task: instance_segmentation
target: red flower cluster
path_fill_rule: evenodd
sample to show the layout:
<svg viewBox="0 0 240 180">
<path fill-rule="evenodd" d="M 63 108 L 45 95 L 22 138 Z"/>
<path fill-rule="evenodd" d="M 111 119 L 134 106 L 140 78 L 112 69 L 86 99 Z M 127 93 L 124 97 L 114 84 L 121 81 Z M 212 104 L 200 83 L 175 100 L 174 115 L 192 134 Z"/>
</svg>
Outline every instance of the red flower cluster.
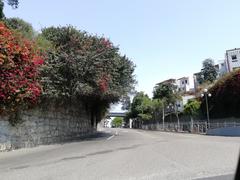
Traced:
<svg viewBox="0 0 240 180">
<path fill-rule="evenodd" d="M 35 48 L 33 43 L 23 38 L 19 35 L 13 32 L 7 28 L 4 24 L 0 22 L 0 112 L 8 108 L 12 110 L 20 104 L 25 103 L 35 103 L 37 100 L 41 93 L 41 88 L 38 82 L 38 67 L 44 62 L 41 54 Z"/>
<path fill-rule="evenodd" d="M 104 38 L 102 40 L 102 44 L 105 46 L 103 47 L 110 48 L 112 47 L 112 44 L 108 39 Z"/>
<path fill-rule="evenodd" d="M 109 76 L 107 75 L 102 75 L 98 82 L 98 85 L 101 92 L 104 93 L 108 90 L 109 86 Z"/>
</svg>

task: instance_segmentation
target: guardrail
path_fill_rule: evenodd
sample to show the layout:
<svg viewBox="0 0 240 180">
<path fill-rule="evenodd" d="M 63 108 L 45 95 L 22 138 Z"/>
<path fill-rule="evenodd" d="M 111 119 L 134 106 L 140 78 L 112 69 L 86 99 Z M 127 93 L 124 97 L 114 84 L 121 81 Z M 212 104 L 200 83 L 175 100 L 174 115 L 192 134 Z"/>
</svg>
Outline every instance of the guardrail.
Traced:
<svg viewBox="0 0 240 180">
<path fill-rule="evenodd" d="M 155 123 L 143 124 L 139 126 L 139 128 L 147 130 L 159 130 L 166 131 L 183 132 L 187 132 L 203 134 L 207 132 L 207 130 L 212 129 L 222 128 L 227 127 L 240 127 L 240 123 L 238 122 L 215 122 L 208 125 L 206 122 L 196 122 L 192 123 L 184 122 L 183 123 L 179 123 L 179 126 L 178 123 L 164 123 L 164 127 L 162 123 Z"/>
</svg>

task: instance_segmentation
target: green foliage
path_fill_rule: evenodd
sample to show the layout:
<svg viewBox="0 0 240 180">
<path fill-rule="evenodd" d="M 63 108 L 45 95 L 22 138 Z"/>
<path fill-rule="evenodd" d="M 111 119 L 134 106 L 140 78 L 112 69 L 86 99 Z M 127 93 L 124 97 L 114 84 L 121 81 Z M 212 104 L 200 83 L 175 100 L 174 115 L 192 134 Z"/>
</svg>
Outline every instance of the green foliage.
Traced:
<svg viewBox="0 0 240 180">
<path fill-rule="evenodd" d="M 200 73 L 195 73 L 196 79 L 199 84 L 202 84 L 204 81 L 204 77 L 202 73 L 203 72 L 198 72 Z"/>
<path fill-rule="evenodd" d="M 42 72 L 43 98 L 49 98 L 62 101 L 70 100 L 76 100 L 80 99 L 85 101 L 86 105 L 92 112 L 92 114 L 97 114 L 99 122 L 101 116 L 105 113 L 110 104 L 118 101 L 129 93 L 134 88 L 135 80 L 133 74 L 135 66 L 126 56 L 120 56 L 119 49 L 112 44 L 108 39 L 94 35 L 90 35 L 85 32 L 78 31 L 78 30 L 71 26 L 66 27 L 52 27 L 43 29 L 41 36 L 52 43 L 51 44 L 54 50 L 48 52 L 48 57 L 45 64 L 42 69 Z"/>
<path fill-rule="evenodd" d="M 133 101 L 131 105 L 130 112 L 131 115 L 129 116 L 132 118 L 140 118 L 142 120 L 148 120 L 152 118 L 152 114 L 153 106 L 151 99 L 145 94 L 142 92 L 138 92 L 133 99 Z"/>
<path fill-rule="evenodd" d="M 204 60 L 202 64 L 203 66 L 202 70 L 201 71 L 201 75 L 203 75 L 203 82 L 208 82 L 206 81 L 212 82 L 216 80 L 217 75 L 217 71 L 214 65 L 214 61 L 211 59 L 208 59 Z"/>
<path fill-rule="evenodd" d="M 210 115 L 212 117 L 220 118 L 227 117 L 240 117 L 240 70 L 236 70 L 223 77 L 217 81 L 213 87 L 209 89 L 209 91 L 212 95 L 213 96 L 207 99 L 209 99 L 209 103 Z M 202 103 L 202 109 L 204 110 L 206 109 L 205 104 L 206 103 Z"/>
<path fill-rule="evenodd" d="M 48 50 L 53 49 L 51 42 L 49 41 L 43 36 L 34 31 L 34 30 L 31 24 L 19 18 L 6 18 L 4 21 L 5 25 L 9 28 L 22 35 L 23 37 L 32 41 L 35 41 L 36 46 L 43 51 L 44 51 Z"/>
<path fill-rule="evenodd" d="M 123 118 L 121 117 L 115 117 L 112 121 L 112 126 L 115 127 L 121 127 L 123 122 Z"/>
<path fill-rule="evenodd" d="M 162 111 L 163 105 L 163 101 L 159 99 L 154 99 L 152 100 L 152 104 L 154 111 L 155 111 L 159 112 Z"/>
<path fill-rule="evenodd" d="M 19 1 L 17 0 L 5 0 L 7 1 L 0 0 L 0 19 L 2 20 L 5 16 L 3 12 L 4 4 L 4 2 L 8 2 L 6 3 L 14 8 L 17 8 L 19 4 Z"/>
<path fill-rule="evenodd" d="M 153 95 L 153 99 L 161 99 L 164 103 L 168 104 L 170 103 L 175 104 L 177 100 L 181 98 L 179 94 L 177 92 L 177 86 L 175 84 L 168 82 L 166 83 L 161 83 L 157 84 L 154 88 Z"/>
<path fill-rule="evenodd" d="M 70 26 L 66 27 L 62 27 L 54 28 L 56 27 L 47 28 L 42 31 L 42 36 L 44 37 L 52 43 L 56 50 L 48 54 L 48 59 L 46 65 L 42 71 L 45 95 L 56 98 L 60 98 L 69 97 L 73 98 L 82 97 L 91 97 L 109 102 L 115 102 L 132 90 L 135 81 L 133 76 L 134 66 L 132 62 L 125 56 L 121 56 L 118 51 L 119 49 L 113 45 L 110 41 L 102 37 L 88 35 L 87 33 L 81 32 Z"/>
<path fill-rule="evenodd" d="M 153 99 L 152 101 L 153 113 L 155 121 L 157 119 L 161 119 L 162 117 L 162 113 L 164 106 L 164 101 L 159 99 Z"/>
<path fill-rule="evenodd" d="M 39 49 L 40 49 L 44 52 L 49 51 L 54 51 L 54 49 L 52 43 L 45 38 L 45 37 L 40 34 L 38 34 L 34 39 L 35 42 Z"/>
<path fill-rule="evenodd" d="M 25 38 L 33 40 L 31 39 L 33 39 L 35 34 L 33 28 L 31 24 L 19 18 L 6 18 L 4 21 L 7 27 L 16 31 L 17 32 L 21 33 L 24 37 Z"/>
<path fill-rule="evenodd" d="M 0 20 L 2 20 L 5 16 L 3 12 L 4 4 L 2 0 L 0 2 Z"/>
<path fill-rule="evenodd" d="M 8 5 L 12 6 L 13 8 L 17 8 L 19 4 L 19 1 L 17 0 L 7 0 Z"/>
<path fill-rule="evenodd" d="M 187 104 L 185 105 L 184 106 L 184 114 L 188 115 L 192 117 L 198 115 L 200 109 L 201 103 L 202 102 L 198 102 L 200 101 L 193 99 L 195 100 L 189 100 Z"/>
</svg>

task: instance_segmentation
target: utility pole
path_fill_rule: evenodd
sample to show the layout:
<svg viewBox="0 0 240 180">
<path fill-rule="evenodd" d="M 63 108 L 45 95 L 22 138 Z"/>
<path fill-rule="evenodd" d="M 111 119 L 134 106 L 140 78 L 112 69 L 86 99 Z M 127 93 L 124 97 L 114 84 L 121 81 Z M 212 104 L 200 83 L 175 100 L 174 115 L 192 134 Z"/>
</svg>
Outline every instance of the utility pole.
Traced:
<svg viewBox="0 0 240 180">
<path fill-rule="evenodd" d="M 207 119 L 207 125 L 208 127 L 207 128 L 211 127 L 210 126 L 209 110 L 208 103 L 208 97 L 211 97 L 211 93 L 208 93 L 208 89 L 204 89 L 203 95 L 202 93 L 201 96 L 204 97 L 205 96 L 206 107 Z"/>
</svg>

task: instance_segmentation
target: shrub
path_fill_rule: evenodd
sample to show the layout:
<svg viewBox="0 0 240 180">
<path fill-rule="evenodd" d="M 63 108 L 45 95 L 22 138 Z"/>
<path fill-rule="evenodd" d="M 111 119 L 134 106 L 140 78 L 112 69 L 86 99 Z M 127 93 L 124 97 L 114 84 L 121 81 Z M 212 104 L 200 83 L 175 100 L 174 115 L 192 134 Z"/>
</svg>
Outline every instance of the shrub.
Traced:
<svg viewBox="0 0 240 180">
<path fill-rule="evenodd" d="M 20 35 L 7 28 L 4 23 L 0 22 L 0 113 L 16 111 L 20 106 L 34 104 L 36 103 L 41 93 L 41 87 L 38 80 L 39 70 L 39 66 L 43 64 L 43 57 L 36 47 L 31 41 L 27 40 Z"/>
<path fill-rule="evenodd" d="M 112 126 L 115 127 L 121 127 L 123 122 L 123 118 L 121 117 L 115 117 L 112 121 Z"/>
<path fill-rule="evenodd" d="M 108 39 L 94 35 L 89 35 L 88 33 L 79 31 L 71 26 L 65 27 L 52 27 L 43 29 L 41 36 L 50 41 L 55 50 L 48 53 L 48 57 L 45 64 L 42 69 L 41 74 L 41 81 L 43 85 L 43 97 L 50 98 L 55 101 L 64 101 L 62 103 L 70 100 L 73 101 L 83 100 L 87 105 L 87 109 L 91 110 L 91 114 L 98 116 L 98 120 L 100 120 L 102 115 L 105 113 L 110 103 L 117 102 L 130 91 L 133 89 L 133 85 L 135 82 L 133 73 L 134 71 L 134 64 L 125 56 L 120 55 L 118 48 L 113 45 Z"/>
<path fill-rule="evenodd" d="M 231 117 L 235 116 L 236 117 L 240 117 L 240 70 L 233 71 L 235 72 L 230 73 L 217 81 L 215 85 L 211 88 L 210 89 L 212 96 L 209 100 L 210 114 L 213 117 L 218 117 L 216 118 L 225 117 Z M 202 102 L 202 106 L 206 105 Z"/>
</svg>

